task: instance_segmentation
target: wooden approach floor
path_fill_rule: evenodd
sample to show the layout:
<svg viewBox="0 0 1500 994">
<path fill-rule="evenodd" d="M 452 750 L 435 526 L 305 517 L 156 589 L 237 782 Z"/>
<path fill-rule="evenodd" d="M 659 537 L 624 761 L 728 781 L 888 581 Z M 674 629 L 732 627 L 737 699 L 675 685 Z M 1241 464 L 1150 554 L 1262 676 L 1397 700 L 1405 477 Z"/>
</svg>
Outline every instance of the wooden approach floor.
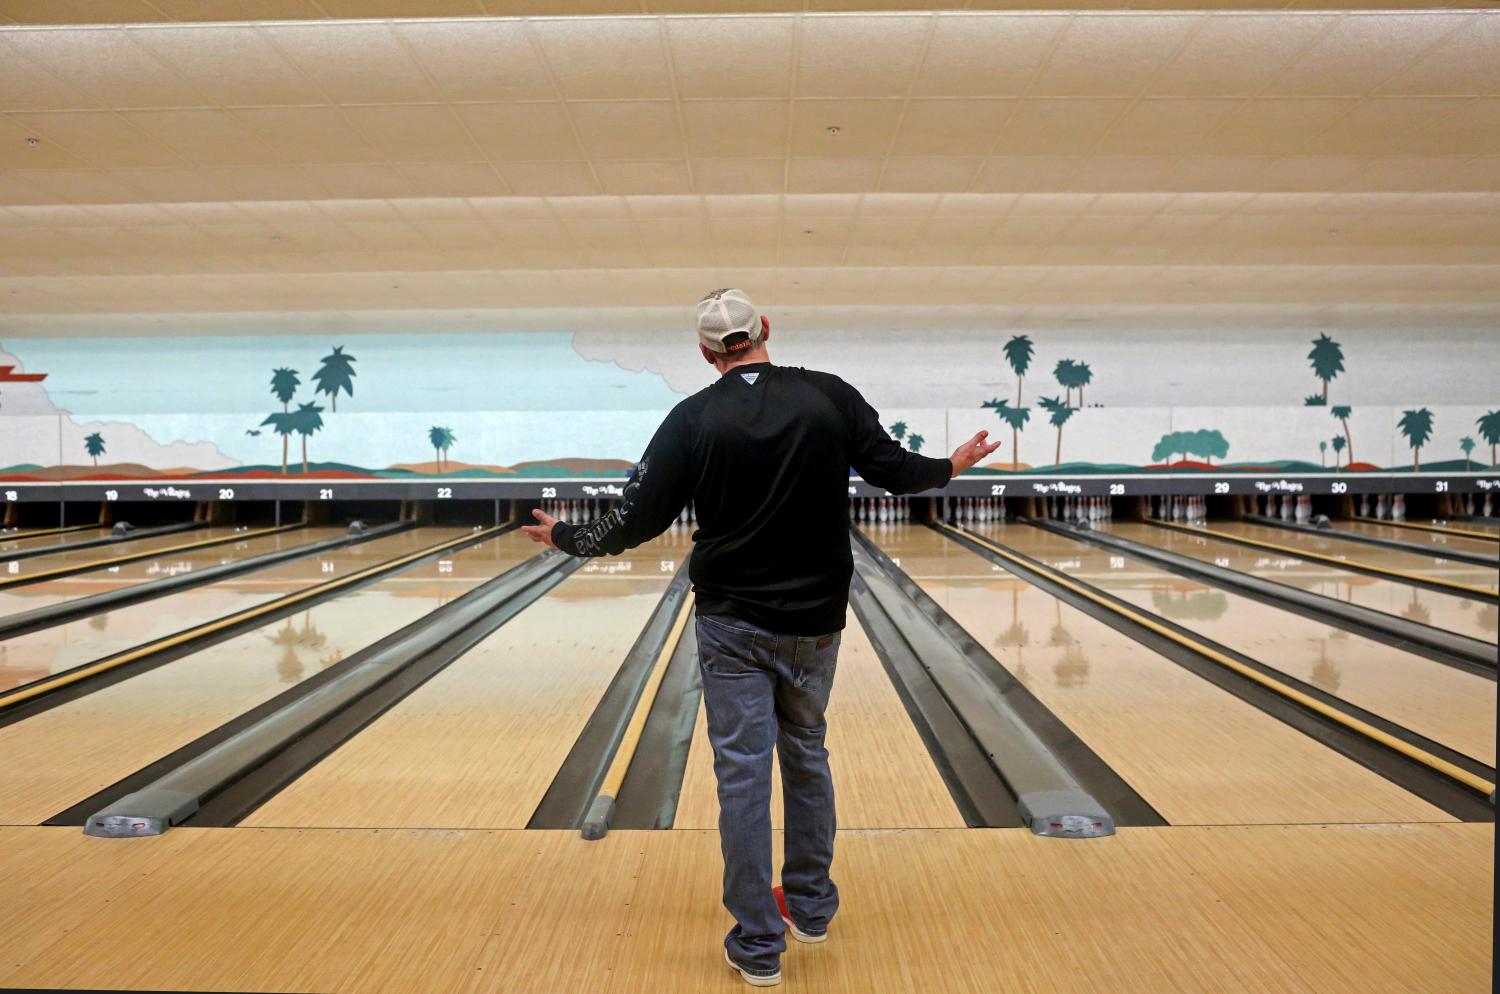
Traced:
<svg viewBox="0 0 1500 994">
<path fill-rule="evenodd" d="M 88 840 L 76 828 L 0 827 L 0 986 L 318 992 L 703 992 L 748 990 L 721 963 L 718 944 L 729 921 L 718 900 L 719 845 L 712 831 L 619 832 L 596 844 L 568 832 L 284 829 L 180 829 L 156 840 Z M 1488 824 L 1132 828 L 1104 841 L 1043 840 L 1023 830 L 926 829 L 841 832 L 836 870 L 844 905 L 827 945 L 792 948 L 784 960 L 784 990 L 815 992 L 1274 992 L 1332 994 L 1390 991 L 1465 994 L 1490 990 L 1494 829 Z"/>
</svg>

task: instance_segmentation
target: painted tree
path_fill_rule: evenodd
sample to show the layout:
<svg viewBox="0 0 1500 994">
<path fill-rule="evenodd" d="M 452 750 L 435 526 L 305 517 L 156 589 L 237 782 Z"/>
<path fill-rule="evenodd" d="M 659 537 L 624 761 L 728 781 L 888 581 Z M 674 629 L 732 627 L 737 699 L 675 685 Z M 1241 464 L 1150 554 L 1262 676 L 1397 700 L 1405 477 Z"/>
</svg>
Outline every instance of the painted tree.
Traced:
<svg viewBox="0 0 1500 994">
<path fill-rule="evenodd" d="M 325 409 L 315 403 L 310 402 L 299 404 L 299 410 L 289 415 L 293 420 L 293 428 L 301 436 L 303 472 L 307 474 L 309 470 L 308 455 L 308 438 L 323 427 L 324 423 L 321 414 Z"/>
<path fill-rule="evenodd" d="M 926 439 L 922 435 L 913 433 L 908 439 L 908 446 L 913 453 L 920 453 L 922 447 Z"/>
<path fill-rule="evenodd" d="M 283 411 L 288 412 L 290 403 L 301 383 L 297 370 L 284 367 L 274 369 L 271 381 L 271 392 L 283 405 Z"/>
<path fill-rule="evenodd" d="M 1337 472 L 1341 467 L 1341 454 L 1346 446 L 1346 439 L 1344 435 L 1334 436 L 1331 442 L 1335 455 L 1335 467 Z"/>
<path fill-rule="evenodd" d="M 1030 364 L 1034 351 L 1033 343 L 1027 335 L 1016 335 L 1009 339 L 1003 349 L 1006 360 L 1018 378 L 1016 408 L 1020 410 L 1022 402 L 1022 382 Z"/>
<path fill-rule="evenodd" d="M 1086 363 L 1080 362 L 1075 365 L 1075 377 L 1078 390 L 1078 407 L 1084 407 L 1084 388 L 1092 381 L 1092 374 L 1091 367 Z"/>
<path fill-rule="evenodd" d="M 342 346 L 335 346 L 332 353 L 321 360 L 322 365 L 313 377 L 317 392 L 328 395 L 331 400 L 332 413 L 336 413 L 337 397 L 340 391 L 352 396 L 353 390 L 352 381 L 356 374 L 352 364 L 357 360 L 351 355 L 344 354 Z"/>
<path fill-rule="evenodd" d="M 1202 458 L 1211 466 L 1214 457 L 1224 458 L 1229 450 L 1229 444 L 1219 430 L 1200 429 L 1192 433 L 1188 443 L 1190 452 Z"/>
<path fill-rule="evenodd" d="M 101 433 L 96 432 L 85 437 L 84 444 L 86 452 L 93 460 L 93 465 L 97 467 L 98 463 L 98 457 L 105 454 L 105 444 Z"/>
<path fill-rule="evenodd" d="M 1500 441 L 1500 410 L 1494 410 L 1482 415 L 1476 422 L 1476 426 L 1485 442 L 1491 446 L 1492 452 L 1492 470 L 1497 468 L 1496 451 Z"/>
<path fill-rule="evenodd" d="M 1038 404 L 1050 414 L 1049 423 L 1057 429 L 1055 461 L 1055 466 L 1060 466 L 1061 444 L 1064 424 L 1073 414 L 1075 409 L 1055 397 L 1039 399 Z"/>
<path fill-rule="evenodd" d="M 1349 451 L 1349 460 L 1352 464 L 1354 456 L 1352 446 L 1352 437 L 1348 425 L 1348 420 L 1352 413 L 1351 407 L 1346 405 L 1335 405 L 1330 410 L 1331 416 L 1340 421 Z"/>
<path fill-rule="evenodd" d="M 907 424 L 903 421 L 898 421 L 889 426 L 888 430 L 895 439 L 900 440 L 905 438 L 908 428 Z"/>
<path fill-rule="evenodd" d="M 1064 403 L 1071 406 L 1072 402 L 1072 391 L 1076 383 L 1076 364 L 1074 360 L 1068 359 L 1058 360 L 1054 368 L 1054 377 L 1058 384 L 1064 387 L 1065 391 Z"/>
<path fill-rule="evenodd" d="M 1472 437 L 1466 436 L 1459 441 L 1460 449 L 1465 453 L 1466 471 L 1472 469 L 1471 454 L 1475 446 L 1475 442 Z"/>
<path fill-rule="evenodd" d="M 1019 432 L 1023 430 L 1030 417 L 1030 409 L 1023 407 L 1009 405 L 1007 401 L 1000 399 L 993 399 L 984 403 L 982 407 L 996 411 L 998 415 L 1012 429 L 1013 441 L 1012 451 L 1013 461 L 1013 471 L 1019 471 L 1018 439 Z"/>
<path fill-rule="evenodd" d="M 435 426 L 430 428 L 428 434 L 429 442 L 435 451 L 439 473 L 443 470 L 447 451 L 456 440 L 456 436 L 450 428 Z"/>
<path fill-rule="evenodd" d="M 1317 407 L 1326 406 L 1326 398 L 1317 394 L 1304 397 L 1304 406 L 1313 407 Z"/>
<path fill-rule="evenodd" d="M 1406 410 L 1398 423 L 1398 427 L 1407 440 L 1413 451 L 1413 471 L 1420 471 L 1420 449 L 1431 437 L 1434 419 L 1431 410 L 1425 408 Z"/>
<path fill-rule="evenodd" d="M 261 422 L 262 426 L 270 425 L 276 433 L 281 436 L 282 448 L 281 474 L 286 475 L 288 471 L 289 437 L 296 429 L 296 415 L 288 412 L 273 412 Z"/>
<path fill-rule="evenodd" d="M 1307 357 L 1316 377 L 1322 381 L 1322 403 L 1327 404 L 1329 382 L 1344 370 L 1342 346 L 1324 333 L 1312 342 L 1313 347 Z"/>
<path fill-rule="evenodd" d="M 1319 441 L 1320 459 L 1320 466 L 1326 469 L 1326 452 L 1329 444 L 1325 441 Z"/>
</svg>

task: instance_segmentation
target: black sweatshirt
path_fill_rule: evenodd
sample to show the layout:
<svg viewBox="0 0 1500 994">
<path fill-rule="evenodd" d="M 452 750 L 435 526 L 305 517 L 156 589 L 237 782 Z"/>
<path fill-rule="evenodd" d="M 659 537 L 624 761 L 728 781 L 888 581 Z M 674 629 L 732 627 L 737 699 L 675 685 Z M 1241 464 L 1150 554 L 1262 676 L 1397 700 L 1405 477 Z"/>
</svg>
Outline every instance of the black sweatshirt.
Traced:
<svg viewBox="0 0 1500 994">
<path fill-rule="evenodd" d="M 784 635 L 820 635 L 844 628 L 852 566 L 848 529 L 850 466 L 867 482 L 893 493 L 911 493 L 947 484 L 952 462 L 908 452 L 882 429 L 877 414 L 856 389 L 830 373 L 759 363 L 736 366 L 712 385 L 681 401 L 666 417 L 628 481 L 621 503 L 606 516 L 584 525 L 556 524 L 551 535 L 560 549 L 575 556 L 617 555 L 666 531 L 689 500 L 694 501 L 698 524 L 689 569 L 700 613 L 733 615 Z"/>
</svg>

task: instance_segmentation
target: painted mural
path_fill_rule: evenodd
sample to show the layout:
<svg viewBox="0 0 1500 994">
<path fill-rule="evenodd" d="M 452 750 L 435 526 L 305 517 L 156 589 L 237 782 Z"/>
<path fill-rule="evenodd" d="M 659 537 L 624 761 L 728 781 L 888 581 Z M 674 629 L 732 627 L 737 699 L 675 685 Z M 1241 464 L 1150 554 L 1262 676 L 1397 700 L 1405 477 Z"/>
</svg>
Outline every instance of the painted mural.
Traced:
<svg viewBox="0 0 1500 994">
<path fill-rule="evenodd" d="M 0 479 L 17 481 L 225 478 L 276 479 L 553 479 L 620 476 L 627 472 L 669 407 L 714 376 L 680 334 L 649 337 L 588 333 L 501 332 L 461 334 L 166 337 L 10 340 L 0 350 Z M 1348 345 L 1329 333 L 1280 333 L 1238 345 L 1135 335 L 1131 349 L 1115 337 L 1039 332 L 996 336 L 973 333 L 915 347 L 912 339 L 886 336 L 851 345 L 847 335 L 823 332 L 772 338 L 776 361 L 834 370 L 864 390 L 896 438 L 916 452 L 943 453 L 977 430 L 988 429 L 1002 448 L 973 475 L 1276 472 L 1478 472 L 1495 468 L 1500 447 L 1500 405 L 1484 403 L 1500 349 L 1487 335 L 1445 342 L 1407 336 L 1361 334 Z M 1358 380 L 1362 348 L 1370 354 L 1374 375 Z M 1171 381 L 1184 370 L 1206 371 L 1190 384 Z M 1248 378 L 1265 399 L 1245 403 Z"/>
</svg>

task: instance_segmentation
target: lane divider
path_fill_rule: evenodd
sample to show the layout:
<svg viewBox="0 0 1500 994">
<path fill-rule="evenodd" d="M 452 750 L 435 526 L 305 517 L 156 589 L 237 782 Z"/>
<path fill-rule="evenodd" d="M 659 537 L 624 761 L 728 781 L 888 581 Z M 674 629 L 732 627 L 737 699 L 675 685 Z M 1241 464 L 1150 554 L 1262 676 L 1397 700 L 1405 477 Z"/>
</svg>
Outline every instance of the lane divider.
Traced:
<svg viewBox="0 0 1500 994">
<path fill-rule="evenodd" d="M 1029 562 L 973 533 L 938 522 L 937 527 L 982 546 L 1007 561 L 1031 570 L 1043 572 L 1053 581 L 1102 608 L 1127 619 L 1230 670 L 1295 703 L 1407 757 L 1487 797 L 1493 797 L 1495 784 L 1370 725 L 1235 660 L 1132 609 L 1107 600 L 1088 587 L 1075 582 L 1065 573 L 1035 562 Z"/>
<path fill-rule="evenodd" d="M 1409 522 L 1397 522 L 1362 516 L 1353 516 L 1351 520 L 1384 526 L 1417 530 L 1433 533 L 1483 540 L 1500 544 L 1500 534 L 1481 532 L 1458 528 L 1445 527 Z"/>
<path fill-rule="evenodd" d="M 1304 560 L 1318 562 L 1346 569 L 1388 577 L 1404 582 L 1440 590 L 1462 596 L 1477 596 L 1493 602 L 1500 598 L 1500 593 L 1496 589 L 1440 579 L 1356 560 L 1343 559 L 1306 550 L 1242 536 L 1217 531 L 1207 528 L 1181 525 L 1169 522 L 1153 520 L 1149 524 L 1154 526 L 1276 552 Z M 1436 553 L 1436 558 L 1444 558 Z"/>
<path fill-rule="evenodd" d="M 636 754 L 644 727 L 668 668 L 668 663 L 676 651 L 692 613 L 694 593 L 689 591 L 681 602 L 674 624 L 652 663 L 652 668 L 595 798 L 590 804 L 581 827 L 581 836 L 587 840 L 598 840 L 608 834 L 619 789 Z"/>
<path fill-rule="evenodd" d="M 145 551 L 131 552 L 86 563 L 77 563 L 29 574 L 0 578 L 0 589 L 52 579 L 180 552 L 253 539 L 285 532 L 304 527 L 301 522 L 244 532 Z"/>
<path fill-rule="evenodd" d="M 457 546 L 483 541 L 509 528 L 503 525 L 468 534 L 402 556 L 366 567 L 355 572 L 182 631 L 158 641 L 30 683 L 0 696 L 0 714 L 17 705 L 163 651 L 304 601 L 324 595 L 378 574 L 391 571 L 417 560 Z"/>
</svg>

